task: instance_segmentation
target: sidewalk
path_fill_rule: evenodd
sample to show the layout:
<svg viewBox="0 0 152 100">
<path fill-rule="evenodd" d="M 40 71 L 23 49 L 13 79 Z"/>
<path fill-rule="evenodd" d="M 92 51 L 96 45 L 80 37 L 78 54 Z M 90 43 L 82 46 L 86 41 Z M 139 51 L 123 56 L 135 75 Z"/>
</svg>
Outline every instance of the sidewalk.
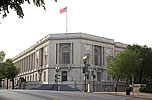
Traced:
<svg viewBox="0 0 152 100">
<path fill-rule="evenodd" d="M 152 99 L 152 93 L 139 93 L 141 92 L 137 93 L 134 93 L 134 95 L 131 91 L 130 94 L 131 95 L 126 95 L 126 92 L 93 92 L 95 93 L 108 94 L 122 96 L 129 96 L 134 97 L 145 98 Z"/>
</svg>

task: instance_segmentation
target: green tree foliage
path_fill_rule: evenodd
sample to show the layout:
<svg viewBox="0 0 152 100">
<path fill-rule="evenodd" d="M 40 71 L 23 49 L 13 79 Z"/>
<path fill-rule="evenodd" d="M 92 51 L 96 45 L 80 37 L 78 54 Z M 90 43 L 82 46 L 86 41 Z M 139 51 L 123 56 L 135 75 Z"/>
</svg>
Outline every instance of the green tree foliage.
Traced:
<svg viewBox="0 0 152 100">
<path fill-rule="evenodd" d="M 0 84 L 2 80 L 3 79 L 7 78 L 7 89 L 8 87 L 8 79 L 11 79 L 12 83 L 12 86 L 14 86 L 14 80 L 13 80 L 18 73 L 19 73 L 19 69 L 17 69 L 13 63 L 12 59 L 7 59 L 4 63 L 3 59 L 4 61 L 5 55 L 6 55 L 4 51 L 1 51 L 0 54 L 1 63 L 0 64 Z"/>
<path fill-rule="evenodd" d="M 26 1 L 29 5 L 31 1 L 32 0 L 0 0 L 0 14 L 2 14 L 3 18 L 6 17 L 9 12 L 10 8 L 11 9 L 15 10 L 16 14 L 20 17 L 18 18 L 23 18 L 24 14 L 22 8 L 22 6 Z M 45 10 L 45 4 L 44 0 L 33 0 L 34 5 L 36 5 L 38 7 L 43 7 Z M 58 1 L 56 0 L 55 0 L 56 2 Z"/>
<path fill-rule="evenodd" d="M 137 45 L 133 44 L 135 45 L 129 45 L 128 48 L 129 50 L 133 50 L 138 53 L 139 53 L 140 57 L 141 64 L 138 69 L 137 72 L 138 75 L 135 80 L 136 83 L 141 83 L 145 84 L 148 83 L 152 83 L 152 71 L 151 73 L 152 69 L 152 50 L 151 48 L 146 46 L 147 45 L 143 46 Z"/>
<path fill-rule="evenodd" d="M 8 88 L 8 80 L 9 78 L 12 82 L 13 89 L 14 87 L 14 80 L 15 76 L 19 73 L 19 71 L 15 66 L 13 63 L 12 59 L 8 59 L 2 64 L 4 68 L 4 77 L 7 78 L 7 90 Z"/>
<path fill-rule="evenodd" d="M 20 72 L 18 70 L 13 63 L 12 59 L 7 59 L 3 64 L 5 67 L 6 73 L 5 77 L 9 79 L 13 80 L 13 78 Z"/>
<path fill-rule="evenodd" d="M 4 79 L 4 75 L 2 71 L 3 71 L 3 69 L 2 64 L 5 58 L 5 54 L 6 55 L 4 51 L 0 51 L 0 88 L 1 86 L 1 82 L 3 77 Z"/>
<path fill-rule="evenodd" d="M 107 58 L 108 64 L 109 68 L 110 66 L 108 73 L 117 78 L 117 80 L 121 79 L 122 80 L 128 80 L 132 74 L 133 75 L 136 76 L 136 71 L 139 66 L 140 66 L 140 59 L 139 54 L 132 50 L 128 50 L 126 49 L 125 51 L 121 52 L 114 57 L 115 56 L 110 56 Z"/>
</svg>

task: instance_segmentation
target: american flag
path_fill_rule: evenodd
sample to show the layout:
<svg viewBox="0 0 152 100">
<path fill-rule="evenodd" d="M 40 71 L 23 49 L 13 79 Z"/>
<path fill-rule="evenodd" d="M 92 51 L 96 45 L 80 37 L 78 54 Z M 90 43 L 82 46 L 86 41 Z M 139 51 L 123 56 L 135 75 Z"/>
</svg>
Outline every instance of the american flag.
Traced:
<svg viewBox="0 0 152 100">
<path fill-rule="evenodd" d="M 66 12 L 67 12 L 67 7 L 60 9 L 60 14 Z"/>
</svg>

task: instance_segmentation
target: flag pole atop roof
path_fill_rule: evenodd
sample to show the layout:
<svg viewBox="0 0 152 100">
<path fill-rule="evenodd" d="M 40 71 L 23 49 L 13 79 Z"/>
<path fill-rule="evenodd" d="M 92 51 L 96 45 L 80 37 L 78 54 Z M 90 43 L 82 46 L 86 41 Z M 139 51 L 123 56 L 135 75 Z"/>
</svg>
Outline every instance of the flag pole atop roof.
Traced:
<svg viewBox="0 0 152 100">
<path fill-rule="evenodd" d="M 64 8 L 60 9 L 60 14 L 61 14 L 65 12 L 66 12 L 66 34 L 68 31 L 68 17 L 67 10 L 67 6 Z"/>
</svg>

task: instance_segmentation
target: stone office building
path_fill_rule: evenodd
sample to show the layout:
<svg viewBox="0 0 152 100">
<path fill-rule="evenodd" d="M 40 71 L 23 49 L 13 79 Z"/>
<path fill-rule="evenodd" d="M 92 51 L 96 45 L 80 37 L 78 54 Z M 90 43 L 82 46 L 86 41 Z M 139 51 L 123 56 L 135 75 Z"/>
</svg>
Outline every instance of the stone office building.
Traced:
<svg viewBox="0 0 152 100">
<path fill-rule="evenodd" d="M 111 82 L 114 80 L 107 73 L 108 66 L 107 65 L 106 57 L 109 56 L 113 56 L 122 51 L 128 46 L 126 45 L 118 42 L 114 42 L 114 41 L 115 40 L 102 37 L 87 34 L 83 33 L 64 33 L 60 34 L 50 34 L 43 38 L 37 42 L 32 46 L 18 55 L 13 58 L 13 61 L 16 66 L 20 69 L 20 72 L 16 78 L 16 84 L 20 77 L 22 77 L 28 82 L 46 84 L 57 84 L 56 81 L 55 75 L 58 74 L 58 84 L 63 85 L 67 85 L 77 89 L 82 90 L 84 89 L 84 76 L 83 71 L 84 63 L 82 58 L 86 55 L 89 55 L 89 60 L 88 60 L 90 65 L 88 68 L 88 77 L 87 82 L 90 82 L 95 81 L 95 83 L 100 82 Z M 95 77 L 92 77 L 92 73 L 94 73 Z"/>
</svg>

